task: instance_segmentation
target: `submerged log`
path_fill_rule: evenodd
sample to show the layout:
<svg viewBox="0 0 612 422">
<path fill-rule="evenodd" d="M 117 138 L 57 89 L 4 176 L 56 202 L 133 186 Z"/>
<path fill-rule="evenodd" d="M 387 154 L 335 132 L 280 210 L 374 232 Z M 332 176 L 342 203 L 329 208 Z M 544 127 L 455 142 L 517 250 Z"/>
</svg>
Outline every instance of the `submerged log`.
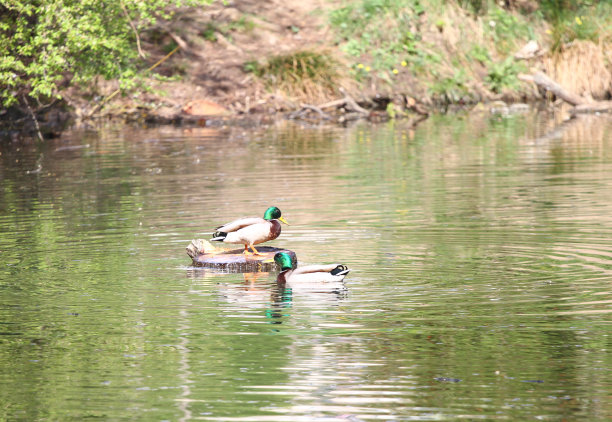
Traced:
<svg viewBox="0 0 612 422">
<path fill-rule="evenodd" d="M 225 272 L 237 273 L 277 271 L 281 269 L 274 261 L 274 255 L 279 252 L 286 252 L 291 256 L 294 268 L 297 266 L 297 257 L 295 253 L 289 250 L 266 246 L 255 247 L 261 255 L 246 255 L 243 253 L 244 249 L 217 248 L 208 241 L 201 239 L 194 239 L 186 249 L 188 254 L 192 259 L 194 266 L 214 269 Z"/>
</svg>

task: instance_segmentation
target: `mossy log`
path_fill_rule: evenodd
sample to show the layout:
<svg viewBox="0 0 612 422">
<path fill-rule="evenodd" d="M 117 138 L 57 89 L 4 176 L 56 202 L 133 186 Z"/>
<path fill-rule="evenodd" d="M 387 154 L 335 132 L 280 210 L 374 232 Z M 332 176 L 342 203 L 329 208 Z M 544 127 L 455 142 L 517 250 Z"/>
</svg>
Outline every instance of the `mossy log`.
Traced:
<svg viewBox="0 0 612 422">
<path fill-rule="evenodd" d="M 263 246 L 257 247 L 258 252 L 262 255 L 245 255 L 243 248 L 236 249 L 222 248 L 216 247 L 206 240 L 202 239 L 194 239 L 186 249 L 188 254 L 192 259 L 194 266 L 214 269 L 226 272 L 237 273 L 278 271 L 280 270 L 279 266 L 274 262 L 274 255 L 279 252 L 286 252 L 291 256 L 294 268 L 297 266 L 297 255 L 292 251 L 273 247 Z"/>
</svg>

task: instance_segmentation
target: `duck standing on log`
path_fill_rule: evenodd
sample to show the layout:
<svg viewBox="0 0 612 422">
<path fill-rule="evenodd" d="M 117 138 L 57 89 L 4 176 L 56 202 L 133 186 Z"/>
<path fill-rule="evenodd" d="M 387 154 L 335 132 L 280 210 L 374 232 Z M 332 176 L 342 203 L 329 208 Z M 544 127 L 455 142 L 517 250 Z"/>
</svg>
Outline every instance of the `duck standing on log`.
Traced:
<svg viewBox="0 0 612 422">
<path fill-rule="evenodd" d="M 218 227 L 211 240 L 235 244 L 243 244 L 245 248 L 243 254 L 248 255 L 252 253 L 247 249 L 252 248 L 254 255 L 261 255 L 254 246 L 255 245 L 275 239 L 281 234 L 281 223 L 289 224 L 282 216 L 279 208 L 274 206 L 268 208 L 264 214 L 263 218 L 255 217 L 249 217 L 241 218 Z"/>
<path fill-rule="evenodd" d="M 283 286 L 300 285 L 310 285 L 330 283 L 330 284 L 341 283 L 349 272 L 349 270 L 346 266 L 337 264 L 311 265 L 301 267 L 293 269 L 291 256 L 285 252 L 278 252 L 274 257 L 274 261 L 282 267 L 277 279 L 278 284 Z"/>
</svg>

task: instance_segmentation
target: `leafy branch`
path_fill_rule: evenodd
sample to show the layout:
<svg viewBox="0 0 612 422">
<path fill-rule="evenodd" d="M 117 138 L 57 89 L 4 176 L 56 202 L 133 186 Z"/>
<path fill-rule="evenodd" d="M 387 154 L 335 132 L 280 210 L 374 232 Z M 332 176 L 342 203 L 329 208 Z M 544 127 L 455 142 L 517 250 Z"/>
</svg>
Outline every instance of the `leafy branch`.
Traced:
<svg viewBox="0 0 612 422">
<path fill-rule="evenodd" d="M 86 84 L 99 76 L 109 79 L 118 79 L 121 87 L 130 85 L 143 65 L 144 53 L 141 48 L 139 33 L 153 26 L 160 20 L 171 20 L 174 12 L 182 7 L 207 5 L 212 0 L 121 0 L 117 2 L 102 2 L 98 0 L 0 0 L 0 101 L 5 108 L 18 102 L 26 95 L 37 102 L 59 97 L 60 87 L 68 83 Z"/>
</svg>

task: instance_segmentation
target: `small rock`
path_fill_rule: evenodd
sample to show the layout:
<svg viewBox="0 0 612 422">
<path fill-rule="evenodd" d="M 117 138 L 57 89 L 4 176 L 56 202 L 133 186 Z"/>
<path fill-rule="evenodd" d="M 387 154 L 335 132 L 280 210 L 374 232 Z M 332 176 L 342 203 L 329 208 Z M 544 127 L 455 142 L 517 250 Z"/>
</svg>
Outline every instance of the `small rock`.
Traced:
<svg viewBox="0 0 612 422">
<path fill-rule="evenodd" d="M 516 53 L 515 52 L 514 58 L 518 60 L 524 60 L 529 59 L 534 57 L 539 53 L 540 48 L 536 40 L 531 40 L 526 44 Z"/>
</svg>

